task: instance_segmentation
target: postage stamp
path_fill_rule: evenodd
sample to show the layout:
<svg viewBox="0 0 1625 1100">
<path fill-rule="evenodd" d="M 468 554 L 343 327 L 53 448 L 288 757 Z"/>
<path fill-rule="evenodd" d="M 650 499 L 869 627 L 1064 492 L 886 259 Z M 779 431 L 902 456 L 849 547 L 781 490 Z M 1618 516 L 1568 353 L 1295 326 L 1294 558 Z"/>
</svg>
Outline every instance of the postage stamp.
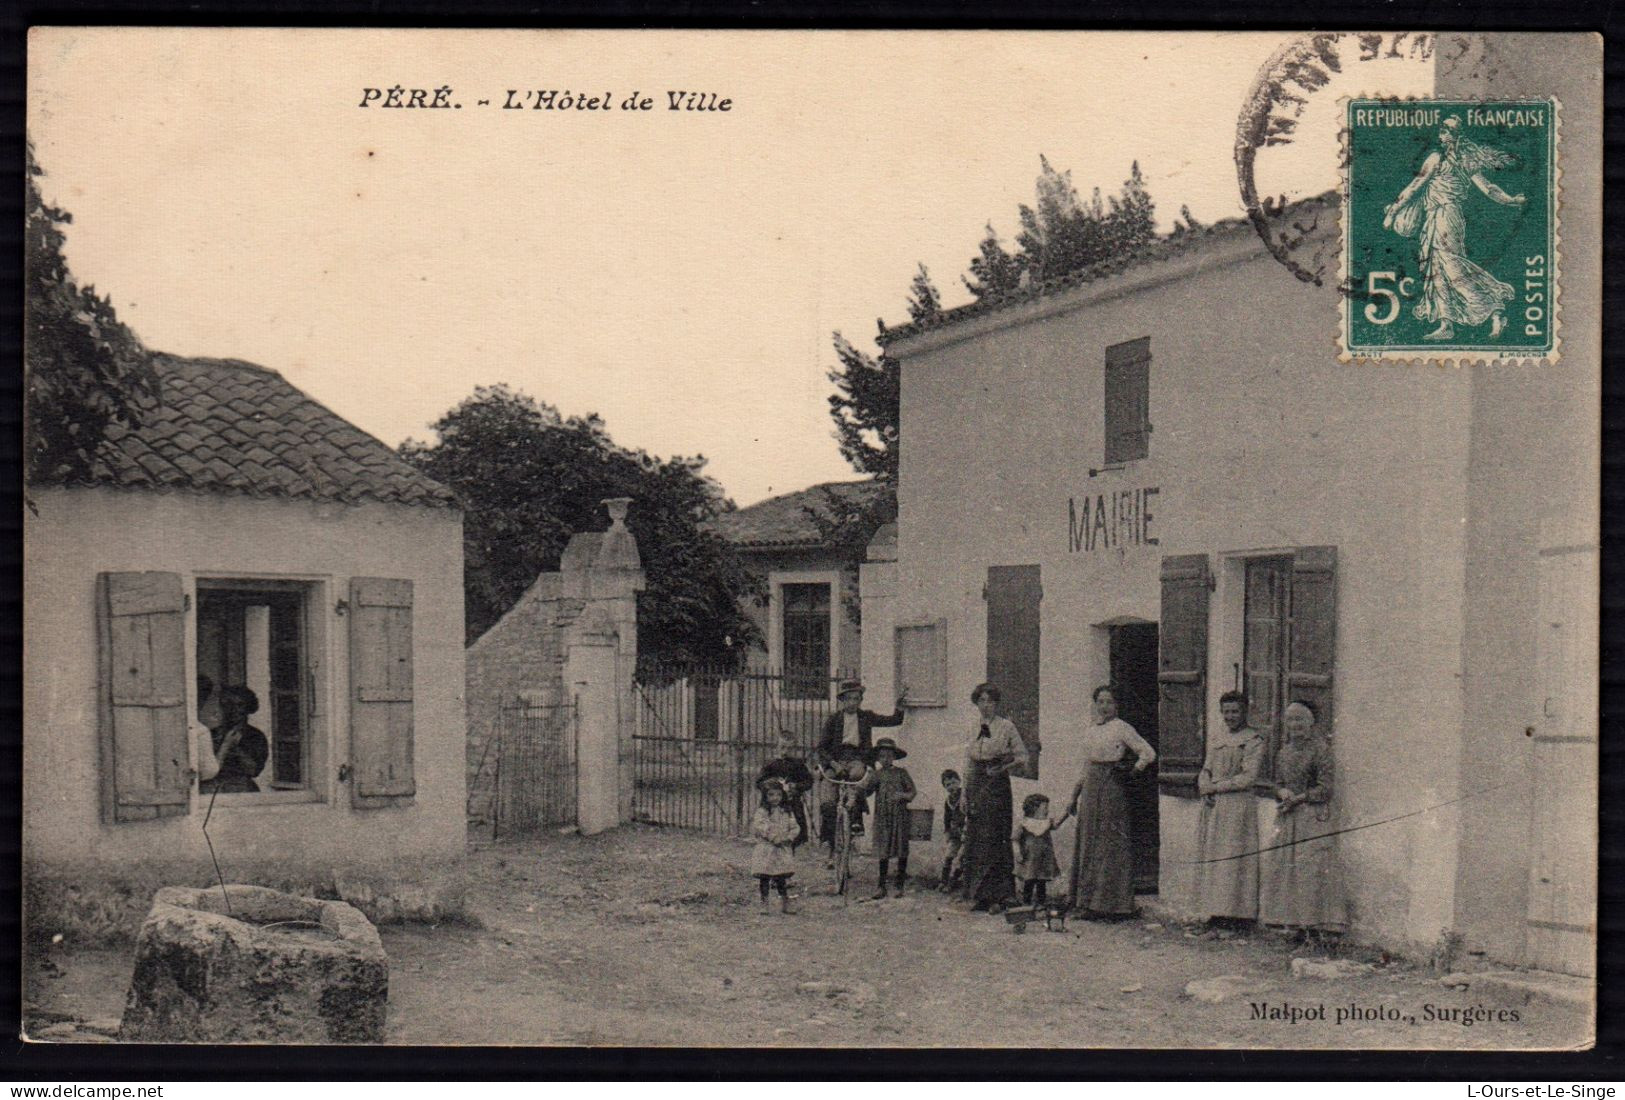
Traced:
<svg viewBox="0 0 1625 1100">
<path fill-rule="evenodd" d="M 1353 98 L 1345 103 L 1343 286 L 1340 333 L 1341 359 L 1478 362 L 1558 358 L 1558 103 L 1556 99 L 1483 101 Z"/>
</svg>

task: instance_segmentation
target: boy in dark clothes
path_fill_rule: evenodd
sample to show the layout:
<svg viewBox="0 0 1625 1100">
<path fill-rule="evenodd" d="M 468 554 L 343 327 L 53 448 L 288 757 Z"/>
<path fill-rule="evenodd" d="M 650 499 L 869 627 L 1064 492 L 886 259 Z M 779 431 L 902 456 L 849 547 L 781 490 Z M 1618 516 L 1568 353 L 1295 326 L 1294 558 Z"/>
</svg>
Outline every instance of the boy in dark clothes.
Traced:
<svg viewBox="0 0 1625 1100">
<path fill-rule="evenodd" d="M 947 844 L 947 851 L 942 867 L 939 890 L 949 892 L 959 885 L 961 867 L 957 865 L 961 852 L 965 828 L 965 814 L 961 796 L 962 780 L 958 772 L 952 769 L 945 769 L 941 774 L 941 782 L 946 796 L 943 810 L 944 832 Z"/>
</svg>

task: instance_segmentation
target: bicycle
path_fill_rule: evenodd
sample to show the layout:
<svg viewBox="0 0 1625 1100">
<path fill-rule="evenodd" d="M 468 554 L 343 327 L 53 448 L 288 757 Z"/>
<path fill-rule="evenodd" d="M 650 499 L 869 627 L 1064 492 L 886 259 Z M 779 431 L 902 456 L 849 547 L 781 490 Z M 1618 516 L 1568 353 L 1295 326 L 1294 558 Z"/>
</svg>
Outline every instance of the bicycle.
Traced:
<svg viewBox="0 0 1625 1100">
<path fill-rule="evenodd" d="M 836 807 L 833 842 L 836 891 L 843 905 L 849 904 L 848 886 L 851 879 L 851 864 L 853 837 L 851 807 L 864 780 L 842 780 L 826 774 L 825 779 L 838 788 L 840 792 Z"/>
</svg>

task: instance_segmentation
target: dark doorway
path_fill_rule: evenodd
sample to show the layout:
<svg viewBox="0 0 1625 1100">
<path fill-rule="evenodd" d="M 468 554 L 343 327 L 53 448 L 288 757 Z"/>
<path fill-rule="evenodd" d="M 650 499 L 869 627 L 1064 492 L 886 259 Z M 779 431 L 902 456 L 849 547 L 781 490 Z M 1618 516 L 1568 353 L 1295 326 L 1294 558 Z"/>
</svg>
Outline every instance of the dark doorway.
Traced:
<svg viewBox="0 0 1625 1100">
<path fill-rule="evenodd" d="M 1153 623 L 1134 623 L 1110 626 L 1110 681 L 1118 687 L 1119 717 L 1132 726 L 1154 748 L 1158 748 L 1158 626 Z M 1135 886 L 1137 894 L 1157 893 L 1159 831 L 1157 769 L 1154 765 L 1129 781 L 1128 797 L 1135 855 Z"/>
</svg>

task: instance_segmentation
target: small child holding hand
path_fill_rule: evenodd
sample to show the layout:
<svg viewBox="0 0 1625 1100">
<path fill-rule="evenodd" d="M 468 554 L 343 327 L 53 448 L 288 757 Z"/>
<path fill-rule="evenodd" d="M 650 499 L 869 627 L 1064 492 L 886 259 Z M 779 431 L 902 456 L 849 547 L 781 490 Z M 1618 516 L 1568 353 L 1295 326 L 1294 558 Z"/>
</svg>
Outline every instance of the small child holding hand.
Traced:
<svg viewBox="0 0 1625 1100">
<path fill-rule="evenodd" d="M 1050 819 L 1050 802 L 1046 795 L 1034 793 L 1027 796 L 1023 803 L 1023 819 L 1013 839 L 1017 847 L 1016 876 L 1024 881 L 1024 902 L 1029 905 L 1047 903 L 1047 882 L 1059 877 L 1060 871 L 1054 851 L 1053 833 L 1073 814 L 1071 808 L 1059 819 Z"/>
</svg>

